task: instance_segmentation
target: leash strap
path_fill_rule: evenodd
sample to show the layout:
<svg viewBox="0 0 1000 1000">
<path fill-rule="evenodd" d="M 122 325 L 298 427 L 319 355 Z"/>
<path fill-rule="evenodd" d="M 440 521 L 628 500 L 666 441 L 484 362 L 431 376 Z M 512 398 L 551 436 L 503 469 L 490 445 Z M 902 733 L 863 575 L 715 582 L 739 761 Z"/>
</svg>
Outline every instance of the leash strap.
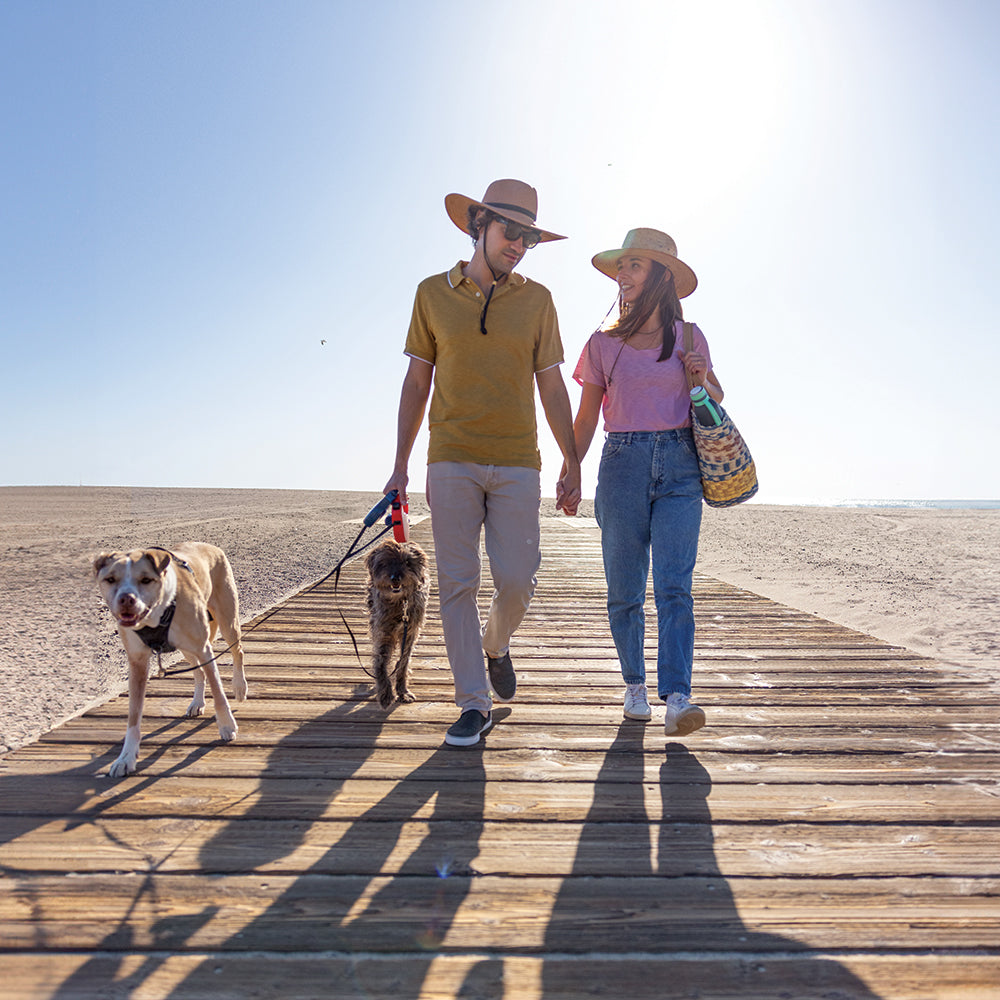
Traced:
<svg viewBox="0 0 1000 1000">
<path fill-rule="evenodd" d="M 334 577 L 334 595 L 336 596 L 340 572 L 346 561 L 362 554 L 392 529 L 392 524 L 385 527 L 360 548 L 355 548 L 367 529 L 373 526 L 378 517 L 372 517 L 381 505 L 379 514 L 384 513 L 396 492 L 387 495 L 365 518 L 362 527 L 345 554 L 331 571 L 302 592 L 301 596 L 310 593 Z M 159 677 L 168 677 L 191 672 L 209 665 L 233 648 L 236 643 L 232 643 L 203 663 L 167 670 L 159 663 Z M 280 610 L 276 607 L 252 626 L 241 633 L 241 638 L 260 626 Z M 361 662 L 357 641 L 339 606 L 338 611 L 351 638 L 357 658 Z"/>
</svg>

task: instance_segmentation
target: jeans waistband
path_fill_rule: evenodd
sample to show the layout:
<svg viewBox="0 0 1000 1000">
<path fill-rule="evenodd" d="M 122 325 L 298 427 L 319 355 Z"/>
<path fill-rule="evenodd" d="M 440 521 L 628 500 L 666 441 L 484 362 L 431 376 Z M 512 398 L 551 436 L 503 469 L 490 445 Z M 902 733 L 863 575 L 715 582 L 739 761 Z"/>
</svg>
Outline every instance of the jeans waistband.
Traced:
<svg viewBox="0 0 1000 1000">
<path fill-rule="evenodd" d="M 680 440 L 692 440 L 692 430 L 689 426 L 673 429 L 653 431 L 607 432 L 607 439 L 629 443 L 633 441 Z"/>
</svg>

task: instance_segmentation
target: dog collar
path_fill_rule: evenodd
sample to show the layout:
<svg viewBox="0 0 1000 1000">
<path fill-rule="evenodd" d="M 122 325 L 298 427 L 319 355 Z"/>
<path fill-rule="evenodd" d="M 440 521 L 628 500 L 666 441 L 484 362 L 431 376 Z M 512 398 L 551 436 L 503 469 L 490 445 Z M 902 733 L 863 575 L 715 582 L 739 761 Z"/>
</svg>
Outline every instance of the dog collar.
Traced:
<svg viewBox="0 0 1000 1000">
<path fill-rule="evenodd" d="M 175 651 L 175 647 L 169 643 L 168 636 L 170 625 L 176 609 L 176 601 L 172 601 L 163 612 L 157 626 L 147 626 L 134 630 L 140 639 L 152 650 L 158 654 L 167 653 Z"/>
<path fill-rule="evenodd" d="M 193 575 L 195 573 L 189 563 L 179 557 L 168 549 L 158 546 L 150 546 L 154 550 L 167 552 L 175 563 Z"/>
</svg>

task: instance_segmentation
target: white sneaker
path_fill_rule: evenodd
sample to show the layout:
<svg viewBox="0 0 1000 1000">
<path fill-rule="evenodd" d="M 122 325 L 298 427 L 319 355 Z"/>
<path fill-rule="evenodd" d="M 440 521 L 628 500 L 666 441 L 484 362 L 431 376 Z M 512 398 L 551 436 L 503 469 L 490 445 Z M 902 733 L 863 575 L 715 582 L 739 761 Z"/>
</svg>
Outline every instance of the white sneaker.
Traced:
<svg viewBox="0 0 1000 1000">
<path fill-rule="evenodd" d="M 624 699 L 624 716 L 629 719 L 648 722 L 651 718 L 651 711 L 648 701 L 645 683 L 627 684 Z"/>
<path fill-rule="evenodd" d="M 700 707 L 690 702 L 689 696 L 676 692 L 669 696 L 666 703 L 666 710 L 664 726 L 666 735 L 686 736 L 705 725 L 706 717 L 704 712 Z"/>
</svg>

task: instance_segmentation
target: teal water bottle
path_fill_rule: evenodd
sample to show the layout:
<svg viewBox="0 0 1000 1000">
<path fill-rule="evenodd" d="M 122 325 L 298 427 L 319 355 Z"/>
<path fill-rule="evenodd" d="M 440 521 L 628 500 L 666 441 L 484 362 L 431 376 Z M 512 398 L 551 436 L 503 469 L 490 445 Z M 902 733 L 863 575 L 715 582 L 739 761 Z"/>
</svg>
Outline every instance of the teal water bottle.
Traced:
<svg viewBox="0 0 1000 1000">
<path fill-rule="evenodd" d="M 692 409 L 695 418 L 702 426 L 712 427 L 721 425 L 722 421 L 721 408 L 708 394 L 704 386 L 697 386 L 690 389 Z"/>
</svg>

